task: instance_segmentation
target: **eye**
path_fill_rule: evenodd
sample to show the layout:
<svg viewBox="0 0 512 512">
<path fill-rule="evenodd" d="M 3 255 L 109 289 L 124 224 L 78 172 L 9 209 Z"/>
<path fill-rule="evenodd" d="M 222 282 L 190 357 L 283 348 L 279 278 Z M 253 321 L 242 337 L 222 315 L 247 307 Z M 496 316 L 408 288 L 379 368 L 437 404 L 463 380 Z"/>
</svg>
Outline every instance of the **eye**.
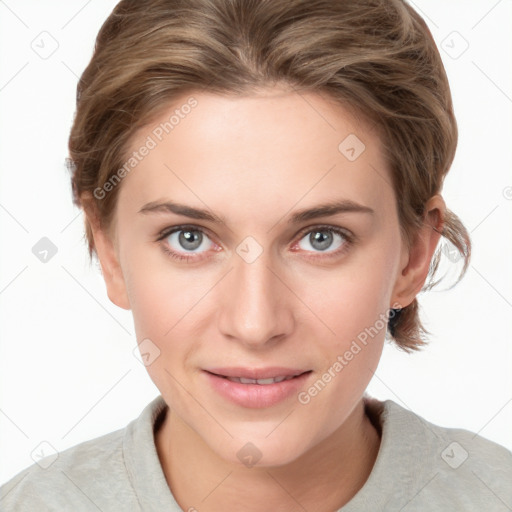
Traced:
<svg viewBox="0 0 512 512">
<path fill-rule="evenodd" d="M 175 226 L 164 230 L 159 234 L 157 241 L 162 243 L 162 248 L 166 254 L 175 259 L 182 261 L 198 261 L 202 255 L 212 249 L 216 251 L 221 250 L 208 236 L 204 230 L 194 226 Z M 318 226 L 313 229 L 309 228 L 302 232 L 302 238 L 292 247 L 293 251 L 297 245 L 300 250 L 312 253 L 316 256 L 323 257 L 320 253 L 324 253 L 327 257 L 340 255 L 349 249 L 354 241 L 354 237 L 343 229 L 332 226 Z"/>
<path fill-rule="evenodd" d="M 165 252 L 174 258 L 181 260 L 193 259 L 192 254 L 201 254 L 206 252 L 211 249 L 214 245 L 204 231 L 195 227 L 189 226 L 176 226 L 162 232 L 157 240 L 166 242 L 162 246 Z"/>
<path fill-rule="evenodd" d="M 332 226 L 318 226 L 313 229 L 309 229 L 297 244 L 300 249 L 312 252 L 323 252 L 331 255 L 340 253 L 347 249 L 351 242 L 351 236 L 343 230 Z"/>
</svg>

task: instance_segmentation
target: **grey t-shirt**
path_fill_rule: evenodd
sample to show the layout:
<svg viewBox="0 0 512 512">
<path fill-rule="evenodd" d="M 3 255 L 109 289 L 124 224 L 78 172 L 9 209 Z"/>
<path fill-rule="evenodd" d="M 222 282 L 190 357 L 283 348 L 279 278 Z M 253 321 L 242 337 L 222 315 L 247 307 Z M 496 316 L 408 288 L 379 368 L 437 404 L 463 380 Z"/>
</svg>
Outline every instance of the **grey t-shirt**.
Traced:
<svg viewBox="0 0 512 512">
<path fill-rule="evenodd" d="M 445 428 L 431 424 L 419 416 L 390 400 L 382 401 L 368 399 L 365 404 L 368 415 L 381 431 L 381 444 L 375 464 L 365 484 L 351 500 L 339 510 L 343 512 L 377 511 L 410 512 L 441 511 L 510 512 L 512 508 L 512 453 L 503 447 L 466 430 Z M 140 416 L 121 429 L 62 451 L 50 466 L 43 470 L 48 461 L 44 459 L 20 472 L 0 488 L 0 510 L 5 512 L 86 511 L 115 511 L 182 512 L 168 486 L 160 464 L 154 441 L 154 430 L 167 408 L 161 394 L 145 407 Z"/>
</svg>

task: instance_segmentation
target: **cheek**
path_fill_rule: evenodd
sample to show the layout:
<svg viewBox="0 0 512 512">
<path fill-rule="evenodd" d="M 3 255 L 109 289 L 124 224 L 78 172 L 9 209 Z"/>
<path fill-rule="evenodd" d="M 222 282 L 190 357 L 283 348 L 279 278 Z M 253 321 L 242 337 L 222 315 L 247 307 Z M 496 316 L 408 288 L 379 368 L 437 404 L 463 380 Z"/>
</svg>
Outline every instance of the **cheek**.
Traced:
<svg viewBox="0 0 512 512">
<path fill-rule="evenodd" d="M 339 411 L 328 420 L 334 425 L 343 419 L 340 415 L 351 408 L 355 399 L 363 393 L 379 363 L 386 335 L 396 256 L 392 243 L 387 243 L 384 238 L 381 242 L 358 252 L 356 257 L 348 260 L 335 271 L 324 274 L 320 280 L 318 273 L 315 280 L 308 278 L 303 280 L 302 294 L 312 306 L 317 317 L 322 321 L 310 322 L 314 330 L 312 334 L 316 341 L 316 353 L 321 356 L 320 382 L 304 396 L 304 402 L 310 401 L 315 403 L 314 407 L 320 407 L 322 401 L 328 404 L 327 409 L 333 411 Z M 313 396 L 318 396 L 325 386 L 326 391 L 321 392 L 322 399 L 317 401 Z"/>
<path fill-rule="evenodd" d="M 374 328 L 380 331 L 385 330 L 387 323 L 382 321 L 382 316 L 388 313 L 394 282 L 393 277 L 395 256 L 382 250 L 368 250 L 366 254 L 360 253 L 335 270 L 320 274 L 316 272 L 314 276 L 303 276 L 301 280 L 302 286 L 299 292 L 317 316 L 323 322 L 326 336 L 319 338 L 334 341 L 337 348 L 341 349 L 366 330 Z"/>
<path fill-rule="evenodd" d="M 161 351 L 168 333 L 176 322 L 177 315 L 182 314 L 183 305 L 186 300 L 187 288 L 182 288 L 180 275 L 170 267 L 164 267 L 162 254 L 152 246 L 145 248 L 143 244 L 138 243 L 127 238 L 123 247 L 125 256 L 122 262 L 123 271 L 127 292 L 131 307 L 138 344 L 145 339 L 150 339 Z"/>
<path fill-rule="evenodd" d="M 138 336 L 147 336 L 152 335 L 158 339 L 162 338 L 176 322 L 178 318 L 186 313 L 186 308 L 190 309 L 193 300 L 198 291 L 193 290 L 198 287 L 198 283 L 186 268 L 179 267 L 170 262 L 157 244 L 152 242 L 142 242 L 125 233 L 123 249 L 124 257 L 122 261 L 123 273 Z"/>
<path fill-rule="evenodd" d="M 318 359 L 317 380 L 299 396 L 299 402 L 314 411 L 310 416 L 316 418 L 323 425 L 326 432 L 330 432 L 342 423 L 365 391 L 379 363 L 385 339 L 391 283 L 389 276 L 389 262 L 384 259 L 377 260 L 373 257 L 371 262 L 358 262 L 344 267 L 321 280 L 316 279 L 313 292 L 308 278 L 309 290 L 308 301 L 315 306 L 315 313 L 321 321 L 310 321 L 311 337 L 315 339 L 315 354 Z M 306 288 L 304 281 L 304 294 Z"/>
<path fill-rule="evenodd" d="M 123 263 L 123 270 L 134 321 L 135 330 L 138 342 L 149 338 L 164 357 L 157 359 L 154 364 L 147 368 L 152 377 L 158 372 L 164 371 L 163 364 L 165 360 L 168 365 L 179 366 L 187 361 L 188 355 L 194 348 L 199 336 L 194 335 L 208 316 L 206 309 L 211 299 L 209 292 L 218 277 L 212 273 L 207 275 L 199 270 L 178 266 L 167 260 L 167 256 L 156 247 L 138 247 L 134 243 L 131 249 L 126 252 L 130 255 Z"/>
<path fill-rule="evenodd" d="M 166 273 L 161 270 L 161 261 L 159 267 L 155 264 L 139 265 L 135 257 L 130 263 L 127 275 L 127 286 L 132 312 L 137 341 L 140 345 L 140 354 L 149 353 L 151 360 L 144 362 L 148 374 L 158 389 L 173 389 L 173 397 L 180 397 L 179 386 L 175 388 L 174 377 L 181 381 L 181 372 L 176 370 L 187 360 L 187 355 L 191 348 L 187 342 L 186 330 L 193 305 L 194 295 L 181 275 L 169 267 Z"/>
</svg>

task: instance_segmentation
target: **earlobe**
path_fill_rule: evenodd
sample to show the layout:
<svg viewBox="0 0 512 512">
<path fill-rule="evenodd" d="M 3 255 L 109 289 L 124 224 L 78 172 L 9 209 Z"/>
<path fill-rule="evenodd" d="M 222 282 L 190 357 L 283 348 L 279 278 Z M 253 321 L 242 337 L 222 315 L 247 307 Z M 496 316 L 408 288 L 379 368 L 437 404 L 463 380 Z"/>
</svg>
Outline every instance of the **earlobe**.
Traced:
<svg viewBox="0 0 512 512">
<path fill-rule="evenodd" d="M 102 227 L 95 209 L 93 201 L 83 199 L 82 203 L 86 217 L 91 227 L 96 253 L 101 267 L 102 273 L 107 289 L 107 294 L 111 302 L 124 309 L 131 309 L 129 301 L 124 277 L 115 245 L 111 237 Z"/>
<path fill-rule="evenodd" d="M 400 270 L 395 283 L 392 302 L 401 304 L 401 307 L 405 307 L 412 303 L 417 294 L 421 291 L 428 276 L 431 261 L 439 241 L 442 232 L 444 221 L 446 205 L 441 195 L 434 195 L 426 204 L 423 225 L 418 231 L 409 249 L 404 248 L 400 265 Z"/>
</svg>

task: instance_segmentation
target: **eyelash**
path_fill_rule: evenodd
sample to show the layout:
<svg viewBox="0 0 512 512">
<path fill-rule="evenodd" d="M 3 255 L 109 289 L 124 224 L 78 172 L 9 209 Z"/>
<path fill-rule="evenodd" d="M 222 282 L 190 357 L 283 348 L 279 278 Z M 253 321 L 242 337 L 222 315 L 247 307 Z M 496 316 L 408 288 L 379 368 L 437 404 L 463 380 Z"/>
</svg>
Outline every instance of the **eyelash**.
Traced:
<svg viewBox="0 0 512 512">
<path fill-rule="evenodd" d="M 338 257 L 347 252 L 356 241 L 356 237 L 352 234 L 343 229 L 334 226 L 326 225 L 319 225 L 305 228 L 297 234 L 298 239 L 296 243 L 303 239 L 305 235 L 314 232 L 331 232 L 340 235 L 344 240 L 343 245 L 336 250 L 326 255 L 322 255 L 319 251 L 317 255 L 308 256 L 314 259 L 318 258 L 322 259 Z M 189 225 L 180 225 L 170 228 L 166 228 L 158 234 L 157 242 L 161 242 L 175 232 L 184 231 L 195 231 L 200 232 L 210 238 L 205 230 L 197 226 Z M 189 262 L 192 260 L 197 260 L 202 258 L 197 258 L 191 255 L 183 255 L 170 249 L 166 243 L 161 245 L 163 250 L 167 255 L 176 260 Z"/>
</svg>

